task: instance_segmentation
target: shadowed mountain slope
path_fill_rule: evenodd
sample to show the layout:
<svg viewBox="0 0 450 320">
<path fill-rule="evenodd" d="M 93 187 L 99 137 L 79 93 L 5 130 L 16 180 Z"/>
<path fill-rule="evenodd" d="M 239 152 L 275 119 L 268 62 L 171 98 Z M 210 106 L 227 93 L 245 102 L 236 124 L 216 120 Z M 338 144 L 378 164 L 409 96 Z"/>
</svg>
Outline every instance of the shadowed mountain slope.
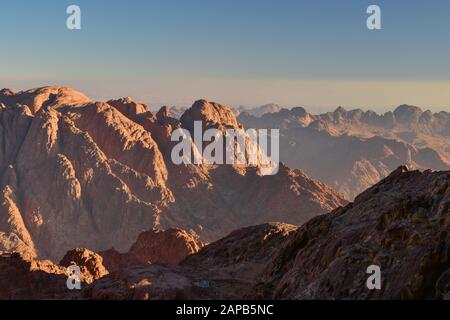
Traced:
<svg viewBox="0 0 450 320">
<path fill-rule="evenodd" d="M 146 106 L 125 98 L 106 103 L 93 101 L 72 89 L 60 87 L 46 87 L 15 93 L 7 89 L 0 90 L 0 251 L 20 251 L 29 256 L 59 260 L 67 250 L 78 247 L 87 247 L 96 251 L 106 250 L 112 247 L 126 253 L 140 232 L 153 228 L 166 229 L 177 227 L 194 231 L 205 241 L 215 240 L 240 227 L 272 220 L 280 220 L 299 225 L 317 215 L 326 212 L 346 203 L 339 194 L 320 182 L 309 178 L 299 170 L 292 170 L 282 165 L 276 176 L 260 176 L 257 168 L 220 165 L 175 165 L 171 159 L 172 142 L 171 135 L 176 128 L 190 128 L 195 120 L 202 121 L 210 127 L 235 127 L 239 125 L 230 109 L 220 104 L 199 100 L 179 120 L 171 118 L 167 108 L 162 108 L 156 115 L 148 111 Z"/>
</svg>

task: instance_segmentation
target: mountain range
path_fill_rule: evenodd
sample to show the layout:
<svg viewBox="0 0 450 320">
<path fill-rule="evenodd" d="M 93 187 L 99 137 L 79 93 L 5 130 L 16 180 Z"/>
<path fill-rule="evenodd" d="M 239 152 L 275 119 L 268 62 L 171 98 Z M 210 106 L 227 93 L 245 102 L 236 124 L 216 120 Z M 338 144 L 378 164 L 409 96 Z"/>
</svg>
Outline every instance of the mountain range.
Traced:
<svg viewBox="0 0 450 320">
<path fill-rule="evenodd" d="M 97 251 L 106 250 L 113 247 L 122 252 L 126 252 L 141 232 L 153 227 L 163 229 L 178 227 L 197 233 L 203 241 L 216 240 L 237 228 L 277 220 L 299 224 L 346 203 L 343 197 L 321 182 L 311 179 L 300 170 L 290 169 L 282 164 L 277 176 L 260 176 L 255 168 L 246 168 L 223 165 L 174 165 L 169 157 L 174 143 L 170 139 L 172 131 L 181 127 L 190 128 L 195 120 L 202 121 L 212 127 L 237 126 L 236 118 L 228 107 L 199 100 L 182 115 L 182 121 L 172 118 L 165 107 L 153 115 L 144 105 L 127 98 L 96 103 L 73 89 L 61 87 L 47 87 L 15 93 L 7 89 L 0 91 L 0 190 L 0 251 L 21 251 L 35 257 L 58 260 L 70 249 L 82 246 Z"/>
<path fill-rule="evenodd" d="M 86 249 L 70 250 L 58 264 L 48 261 L 33 260 L 17 253 L 0 255 L 0 299 L 152 299 L 156 300 L 167 299 L 450 299 L 450 172 L 411 171 L 401 166 L 386 178 L 357 197 L 353 203 L 312 219 L 301 227 L 283 223 L 269 223 L 240 229 L 215 242 L 205 245 L 184 231 L 174 229 L 163 232 L 150 230 L 141 234 L 128 253 L 120 254 L 111 250 L 99 254 Z M 74 264 L 81 267 L 82 290 L 66 290 L 67 266 Z M 367 290 L 367 267 L 374 264 L 380 266 L 382 274 L 381 290 Z"/>
<path fill-rule="evenodd" d="M 285 109 L 267 105 L 253 114 L 241 109 L 239 116 L 230 107 L 202 99 L 173 117 L 168 106 L 152 113 L 147 106 L 128 97 L 98 103 L 71 88 L 51 86 L 17 92 L 7 89 L 0 90 L 0 299 L 450 299 L 450 169 L 448 158 L 449 114 L 425 112 L 416 107 L 402 106 L 381 116 L 371 111 L 338 109 L 334 112 L 314 115 L 301 108 Z M 192 133 L 195 121 L 202 121 L 204 128 L 226 129 L 267 128 L 280 129 L 280 164 L 278 174 L 263 176 L 258 165 L 173 164 L 171 151 L 176 142 L 170 140 L 174 130 L 184 129 Z M 381 290 L 369 290 L 366 285 L 369 265 L 378 265 L 382 273 Z M 80 267 L 81 290 L 68 290 L 66 284 L 72 264 Z"/>
<path fill-rule="evenodd" d="M 238 121 L 246 127 L 257 128 L 279 128 L 281 137 L 280 159 L 290 167 L 302 169 L 307 174 L 326 183 L 350 200 L 386 176 L 400 165 L 407 165 L 411 168 L 422 169 L 449 170 L 450 142 L 450 113 L 444 112 L 434 113 L 423 111 L 417 107 L 403 105 L 391 112 L 379 115 L 372 111 L 363 111 L 359 109 L 347 111 L 341 107 L 332 112 L 315 115 L 307 112 L 304 108 L 282 109 L 278 112 L 263 114 L 260 118 L 245 112 L 239 114 Z"/>
</svg>

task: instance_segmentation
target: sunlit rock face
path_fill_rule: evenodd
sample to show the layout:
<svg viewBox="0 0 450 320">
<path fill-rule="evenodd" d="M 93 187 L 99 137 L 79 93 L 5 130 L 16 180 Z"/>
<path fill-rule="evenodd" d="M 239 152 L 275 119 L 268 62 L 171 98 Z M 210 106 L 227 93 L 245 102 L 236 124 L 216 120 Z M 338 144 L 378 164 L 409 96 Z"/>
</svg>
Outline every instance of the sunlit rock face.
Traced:
<svg viewBox="0 0 450 320">
<path fill-rule="evenodd" d="M 88 248 L 97 252 L 115 248 L 120 254 L 128 251 L 140 233 L 153 228 L 163 229 L 180 228 L 197 233 L 202 241 L 213 241 L 240 227 L 277 220 L 299 225 L 319 214 L 325 213 L 347 202 L 340 195 L 319 181 L 310 179 L 301 170 L 292 170 L 281 164 L 278 175 L 262 177 L 254 168 L 223 165 L 174 165 L 170 156 L 173 145 L 170 134 L 178 128 L 190 128 L 193 121 L 200 119 L 210 126 L 241 128 L 232 111 L 226 106 L 202 100 L 198 101 L 181 116 L 181 121 L 171 117 L 168 108 L 163 108 L 155 115 L 144 105 L 125 98 L 103 102 L 95 102 L 73 89 L 61 87 L 45 87 L 16 93 L 6 89 L 0 91 L 0 246 L 0 250 L 11 252 L 17 251 L 32 257 L 59 261 L 67 251 L 76 248 Z"/>
</svg>

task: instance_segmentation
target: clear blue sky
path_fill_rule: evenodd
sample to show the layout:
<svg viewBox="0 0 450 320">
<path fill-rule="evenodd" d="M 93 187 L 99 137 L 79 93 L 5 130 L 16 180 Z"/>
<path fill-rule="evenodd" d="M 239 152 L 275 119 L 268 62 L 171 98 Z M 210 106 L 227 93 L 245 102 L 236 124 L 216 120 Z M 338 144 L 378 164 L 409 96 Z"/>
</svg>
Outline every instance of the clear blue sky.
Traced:
<svg viewBox="0 0 450 320">
<path fill-rule="evenodd" d="M 22 0 L 8 1 L 0 0 L 0 85 L 22 90 L 28 86 L 54 83 L 72 85 L 100 99 L 128 92 L 147 102 L 182 104 L 192 98 L 188 91 L 208 97 L 222 99 L 231 104 L 254 104 L 266 102 L 280 102 L 293 105 L 302 104 L 325 106 L 333 104 L 331 98 L 325 99 L 319 91 L 316 101 L 311 97 L 302 102 L 302 96 L 286 92 L 286 86 L 298 83 L 300 92 L 308 89 L 302 84 L 314 83 L 323 84 L 365 82 L 411 84 L 411 92 L 415 83 L 421 83 L 445 85 L 450 82 L 450 0 L 413 1 L 409 0 L 372 1 L 358 0 L 280 0 L 183 0 L 175 1 L 127 0 L 50 0 L 36 1 Z M 80 5 L 82 12 L 82 31 L 70 31 L 66 29 L 66 7 L 71 4 Z M 369 4 L 378 4 L 382 10 L 382 31 L 369 31 L 366 27 L 366 9 Z M 361 100 L 348 98 L 353 92 L 350 84 L 343 89 L 342 101 L 338 95 L 335 103 L 359 104 Z M 393 99 L 367 101 L 367 106 L 390 105 L 398 100 Z M 248 87 L 250 98 L 239 92 L 238 82 Z M 428 89 L 411 102 L 427 101 Z M 448 95 L 437 101 L 434 92 L 432 105 L 446 101 Z M 273 87 L 273 95 L 266 91 Z"/>
</svg>

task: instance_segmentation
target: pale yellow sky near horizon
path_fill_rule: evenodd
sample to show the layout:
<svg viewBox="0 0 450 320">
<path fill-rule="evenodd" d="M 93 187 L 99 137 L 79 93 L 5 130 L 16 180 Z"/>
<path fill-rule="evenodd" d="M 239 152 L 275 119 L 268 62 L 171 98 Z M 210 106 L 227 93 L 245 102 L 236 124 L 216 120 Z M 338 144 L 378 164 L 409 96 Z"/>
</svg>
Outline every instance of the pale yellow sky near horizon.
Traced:
<svg viewBox="0 0 450 320">
<path fill-rule="evenodd" d="M 440 111 L 450 111 L 450 82 L 430 81 L 424 82 L 388 81 L 296 80 L 275 79 L 271 80 L 212 78 L 157 78 L 109 80 L 105 81 L 99 79 L 62 81 L 54 80 L 45 82 L 33 80 L 23 81 L 8 81 L 0 79 L 0 87 L 7 87 L 17 91 L 47 85 L 60 85 L 69 86 L 84 93 L 93 99 L 102 101 L 125 96 L 131 96 L 134 100 L 149 104 L 153 109 L 165 105 L 190 106 L 194 101 L 202 98 L 235 107 L 242 105 L 254 107 L 269 103 L 276 103 L 284 107 L 303 106 L 311 112 L 319 112 L 327 110 L 332 110 L 338 106 L 342 106 L 347 109 L 360 108 L 366 110 L 370 109 L 380 112 L 391 110 L 402 104 L 416 105 L 425 110 L 429 109 L 435 112 Z"/>
</svg>

